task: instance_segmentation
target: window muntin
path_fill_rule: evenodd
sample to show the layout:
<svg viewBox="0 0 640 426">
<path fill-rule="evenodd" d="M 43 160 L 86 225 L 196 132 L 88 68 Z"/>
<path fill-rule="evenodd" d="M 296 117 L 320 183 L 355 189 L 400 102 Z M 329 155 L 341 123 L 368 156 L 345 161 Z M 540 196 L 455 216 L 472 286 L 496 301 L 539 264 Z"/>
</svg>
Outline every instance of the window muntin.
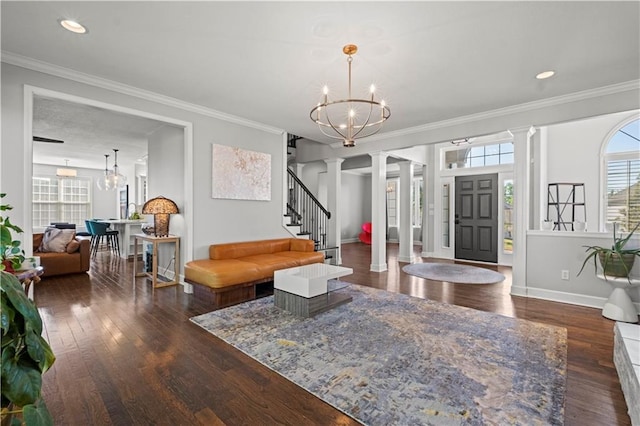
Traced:
<svg viewBox="0 0 640 426">
<path fill-rule="evenodd" d="M 387 222 L 389 227 L 393 227 L 398 226 L 398 180 L 388 180 L 387 183 L 386 196 L 387 194 Z"/>
<path fill-rule="evenodd" d="M 444 157 L 444 167 L 448 169 L 483 167 L 494 166 L 506 164 L 513 164 L 514 160 L 514 153 L 513 142 L 509 141 L 495 144 L 474 146 L 472 145 L 464 145 L 456 149 L 446 151 Z"/>
<path fill-rule="evenodd" d="M 36 228 L 48 226 L 52 222 L 67 222 L 83 225 L 85 220 L 91 218 L 91 180 L 87 178 L 65 178 L 41 176 L 33 177 L 32 184 L 32 226 Z"/>
<path fill-rule="evenodd" d="M 442 247 L 447 248 L 451 247 L 450 242 L 450 189 L 450 184 L 443 184 L 442 187 L 442 224 L 441 228 L 442 234 Z"/>
<path fill-rule="evenodd" d="M 513 180 L 509 179 L 504 180 L 503 195 L 503 252 L 506 254 L 513 254 L 513 196 L 514 192 Z"/>
<path fill-rule="evenodd" d="M 423 210 L 422 199 L 422 194 L 423 190 L 422 185 L 422 177 L 418 177 L 413 179 L 413 184 L 412 215 L 413 227 L 422 227 L 422 214 Z"/>
<path fill-rule="evenodd" d="M 615 222 L 619 224 L 621 230 L 626 231 L 631 230 L 640 220 L 640 120 L 634 120 L 617 131 L 607 143 L 605 155 L 606 182 L 605 207 L 605 222 Z"/>
</svg>

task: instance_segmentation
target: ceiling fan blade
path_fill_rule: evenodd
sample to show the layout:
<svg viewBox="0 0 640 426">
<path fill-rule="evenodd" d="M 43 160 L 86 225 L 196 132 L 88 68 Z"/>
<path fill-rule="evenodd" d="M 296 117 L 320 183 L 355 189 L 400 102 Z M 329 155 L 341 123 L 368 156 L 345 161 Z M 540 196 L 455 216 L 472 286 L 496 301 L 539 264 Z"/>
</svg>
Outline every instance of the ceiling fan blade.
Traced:
<svg viewBox="0 0 640 426">
<path fill-rule="evenodd" d="M 36 136 L 33 136 L 33 141 L 36 142 L 56 143 L 64 143 L 64 141 L 62 140 L 53 139 Z"/>
</svg>

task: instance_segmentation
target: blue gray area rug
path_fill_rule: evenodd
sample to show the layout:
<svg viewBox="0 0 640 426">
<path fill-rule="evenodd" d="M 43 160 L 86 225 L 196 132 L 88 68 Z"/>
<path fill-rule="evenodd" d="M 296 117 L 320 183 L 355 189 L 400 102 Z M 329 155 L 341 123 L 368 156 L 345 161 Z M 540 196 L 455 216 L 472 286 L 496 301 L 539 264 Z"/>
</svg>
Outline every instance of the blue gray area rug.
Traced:
<svg viewBox="0 0 640 426">
<path fill-rule="evenodd" d="M 488 284 L 501 282 L 506 278 L 503 274 L 484 268 L 464 265 L 445 263 L 415 263 L 403 267 L 403 271 L 408 274 L 431 280 L 442 281 L 466 284 Z"/>
<path fill-rule="evenodd" d="M 191 318 L 193 322 L 360 422 L 370 425 L 426 425 L 493 424 L 500 425 L 563 424 L 567 343 L 565 329 L 351 284 L 340 291 L 352 294 L 352 302 L 308 319 L 296 317 L 274 306 L 272 296 Z"/>
</svg>

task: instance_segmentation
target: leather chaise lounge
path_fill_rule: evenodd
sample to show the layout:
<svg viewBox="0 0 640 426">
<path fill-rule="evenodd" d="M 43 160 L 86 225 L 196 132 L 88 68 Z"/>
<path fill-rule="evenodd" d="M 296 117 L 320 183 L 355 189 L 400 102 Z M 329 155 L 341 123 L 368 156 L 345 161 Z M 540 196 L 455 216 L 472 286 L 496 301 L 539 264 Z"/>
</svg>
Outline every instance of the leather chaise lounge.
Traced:
<svg viewBox="0 0 640 426">
<path fill-rule="evenodd" d="M 194 296 L 213 303 L 216 309 L 254 299 L 258 296 L 257 285 L 273 281 L 274 271 L 308 264 L 325 262 L 323 253 L 314 251 L 314 241 L 293 238 L 277 239 L 210 245 L 209 250 L 209 258 L 190 261 L 185 266 L 185 281 L 194 285 Z"/>
</svg>

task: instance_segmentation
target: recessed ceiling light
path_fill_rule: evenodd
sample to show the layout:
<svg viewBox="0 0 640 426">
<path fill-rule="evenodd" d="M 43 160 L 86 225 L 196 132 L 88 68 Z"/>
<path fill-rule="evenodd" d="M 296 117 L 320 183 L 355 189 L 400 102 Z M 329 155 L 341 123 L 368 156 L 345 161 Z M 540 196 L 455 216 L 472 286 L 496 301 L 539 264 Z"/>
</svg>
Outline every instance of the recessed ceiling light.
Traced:
<svg viewBox="0 0 640 426">
<path fill-rule="evenodd" d="M 79 34 L 83 34 L 87 32 L 87 29 L 82 25 L 75 21 L 66 19 L 60 19 L 59 22 L 61 26 L 71 32 Z"/>
<path fill-rule="evenodd" d="M 552 77 L 555 73 L 555 71 L 548 70 L 550 71 L 545 71 L 540 73 L 536 75 L 536 78 L 540 80 L 545 79 Z"/>
</svg>

